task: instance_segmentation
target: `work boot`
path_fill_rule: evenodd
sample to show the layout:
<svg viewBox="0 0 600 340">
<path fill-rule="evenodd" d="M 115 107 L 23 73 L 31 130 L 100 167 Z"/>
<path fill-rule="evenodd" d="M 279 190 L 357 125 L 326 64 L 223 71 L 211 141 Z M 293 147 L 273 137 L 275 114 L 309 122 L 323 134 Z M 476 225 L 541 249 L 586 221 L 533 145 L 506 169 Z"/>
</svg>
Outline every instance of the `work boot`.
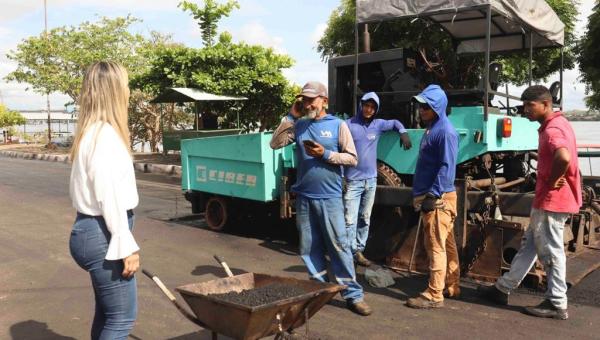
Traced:
<svg viewBox="0 0 600 340">
<path fill-rule="evenodd" d="M 499 290 L 495 285 L 489 286 L 479 286 L 476 291 L 484 298 L 497 304 L 502 305 L 508 305 L 508 297 L 509 295 Z"/>
<path fill-rule="evenodd" d="M 536 306 L 525 307 L 524 310 L 525 313 L 533 316 L 545 318 L 552 318 L 562 320 L 568 320 L 568 313 L 567 309 L 561 309 L 554 306 L 550 301 L 546 299 L 543 302 Z"/>
<path fill-rule="evenodd" d="M 368 260 L 362 253 L 363 252 L 358 252 L 354 255 L 354 259 L 357 264 L 365 267 L 369 267 L 371 265 L 371 261 Z"/>
<path fill-rule="evenodd" d="M 371 314 L 372 310 L 370 306 L 363 301 L 353 303 L 348 301 L 347 304 L 348 309 L 355 313 L 363 316 L 367 316 Z"/>
<path fill-rule="evenodd" d="M 439 301 L 437 302 L 426 298 L 421 295 L 418 296 L 413 298 L 408 299 L 406 305 L 409 307 L 419 309 L 425 309 L 440 308 L 444 306 L 444 305 L 443 301 Z"/>
<path fill-rule="evenodd" d="M 460 298 L 461 291 L 459 286 L 455 286 L 457 287 L 449 287 L 444 289 L 443 292 L 443 296 L 446 298 L 456 299 Z"/>
</svg>

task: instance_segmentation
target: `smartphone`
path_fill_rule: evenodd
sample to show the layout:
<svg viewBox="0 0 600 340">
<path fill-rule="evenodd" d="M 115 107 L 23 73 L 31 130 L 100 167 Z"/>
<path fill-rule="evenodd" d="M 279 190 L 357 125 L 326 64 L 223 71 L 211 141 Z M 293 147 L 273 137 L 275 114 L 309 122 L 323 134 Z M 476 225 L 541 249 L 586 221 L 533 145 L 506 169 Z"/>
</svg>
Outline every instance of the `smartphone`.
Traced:
<svg viewBox="0 0 600 340">
<path fill-rule="evenodd" d="M 303 144 L 306 146 L 313 148 L 317 146 L 317 142 L 316 144 L 313 140 L 303 140 Z"/>
</svg>

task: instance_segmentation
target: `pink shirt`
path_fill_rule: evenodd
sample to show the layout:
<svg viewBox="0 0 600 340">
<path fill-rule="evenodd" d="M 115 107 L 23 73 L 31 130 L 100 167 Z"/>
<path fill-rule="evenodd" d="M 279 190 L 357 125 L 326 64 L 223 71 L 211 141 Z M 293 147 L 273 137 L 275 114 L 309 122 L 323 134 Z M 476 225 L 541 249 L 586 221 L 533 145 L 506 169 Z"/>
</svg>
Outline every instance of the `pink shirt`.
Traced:
<svg viewBox="0 0 600 340">
<path fill-rule="evenodd" d="M 561 112 L 557 112 L 544 121 L 539 130 L 539 138 L 537 172 L 537 179 L 535 191 L 535 198 L 533 202 L 533 207 L 553 212 L 566 213 L 577 213 L 582 204 L 581 183 L 581 178 L 578 165 L 577 151 L 575 134 L 568 120 L 563 116 Z M 571 156 L 565 177 L 568 184 L 557 190 L 551 188 L 552 184 L 549 181 L 555 151 L 560 148 L 567 148 Z"/>
</svg>

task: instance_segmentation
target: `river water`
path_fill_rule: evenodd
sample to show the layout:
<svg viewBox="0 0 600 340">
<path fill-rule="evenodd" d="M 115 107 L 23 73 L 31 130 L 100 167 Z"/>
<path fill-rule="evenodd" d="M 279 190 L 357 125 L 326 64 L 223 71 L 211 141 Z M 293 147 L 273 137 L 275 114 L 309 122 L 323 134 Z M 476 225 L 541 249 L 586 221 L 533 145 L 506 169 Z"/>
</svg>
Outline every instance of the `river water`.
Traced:
<svg viewBox="0 0 600 340">
<path fill-rule="evenodd" d="M 600 145 L 600 121 L 592 121 L 588 122 L 576 121 L 571 123 L 575 132 L 578 144 L 593 144 Z M 583 175 L 591 175 L 600 176 L 600 158 L 580 158 L 579 161 L 581 171 Z M 599 151 L 600 149 L 595 149 Z"/>
</svg>

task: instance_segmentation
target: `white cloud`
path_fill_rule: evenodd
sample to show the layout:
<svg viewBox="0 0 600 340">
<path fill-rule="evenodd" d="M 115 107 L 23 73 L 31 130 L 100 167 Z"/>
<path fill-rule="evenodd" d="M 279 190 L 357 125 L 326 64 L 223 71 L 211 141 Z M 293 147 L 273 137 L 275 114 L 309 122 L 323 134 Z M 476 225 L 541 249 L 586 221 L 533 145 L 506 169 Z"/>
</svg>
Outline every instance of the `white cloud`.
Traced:
<svg viewBox="0 0 600 340">
<path fill-rule="evenodd" d="M 289 69 L 284 70 L 283 72 L 287 79 L 301 86 L 309 81 L 318 81 L 323 83 L 327 85 L 328 81 L 327 64 L 319 61 L 309 61 L 299 60 L 293 67 Z"/>
<path fill-rule="evenodd" d="M 579 14 L 577 18 L 578 19 L 575 26 L 575 31 L 578 36 L 583 35 L 586 29 L 587 24 L 588 20 L 588 16 L 591 15 L 595 2 L 595 0 L 581 0 L 578 8 Z"/>
<path fill-rule="evenodd" d="M 0 22 L 4 22 L 19 18 L 21 16 L 37 9 L 43 8 L 43 2 L 39 1 L 31 0 L 2 0 L 2 11 L 0 11 Z"/>
<path fill-rule="evenodd" d="M 327 23 L 319 23 L 315 28 L 310 37 L 310 42 L 313 47 L 317 47 L 316 46 L 323 35 L 327 27 Z"/>
<path fill-rule="evenodd" d="M 148 0 L 144 1 L 136 0 L 88 0 L 84 1 L 74 0 L 47 0 L 47 8 L 48 12 L 59 10 L 67 6 L 79 6 L 94 7 L 102 9 L 128 9 L 132 11 L 149 10 L 176 10 L 180 0 Z M 43 11 L 44 5 L 43 0 L 2 0 L 2 11 L 0 11 L 0 22 L 4 22 L 18 19 L 22 16 L 35 11 Z"/>
<path fill-rule="evenodd" d="M 276 36 L 269 34 L 264 26 L 258 21 L 252 21 L 245 24 L 238 30 L 232 30 L 228 31 L 232 34 L 234 40 L 239 41 L 243 41 L 251 45 L 259 45 L 273 48 L 275 52 L 282 54 L 287 54 L 286 50 L 283 46 L 284 40 L 282 37 Z"/>
<path fill-rule="evenodd" d="M 270 11 L 259 2 L 255 0 L 239 0 L 240 8 L 235 10 L 232 15 L 238 16 L 249 17 L 253 17 L 253 18 L 261 16 L 266 16 L 271 15 Z"/>
</svg>

